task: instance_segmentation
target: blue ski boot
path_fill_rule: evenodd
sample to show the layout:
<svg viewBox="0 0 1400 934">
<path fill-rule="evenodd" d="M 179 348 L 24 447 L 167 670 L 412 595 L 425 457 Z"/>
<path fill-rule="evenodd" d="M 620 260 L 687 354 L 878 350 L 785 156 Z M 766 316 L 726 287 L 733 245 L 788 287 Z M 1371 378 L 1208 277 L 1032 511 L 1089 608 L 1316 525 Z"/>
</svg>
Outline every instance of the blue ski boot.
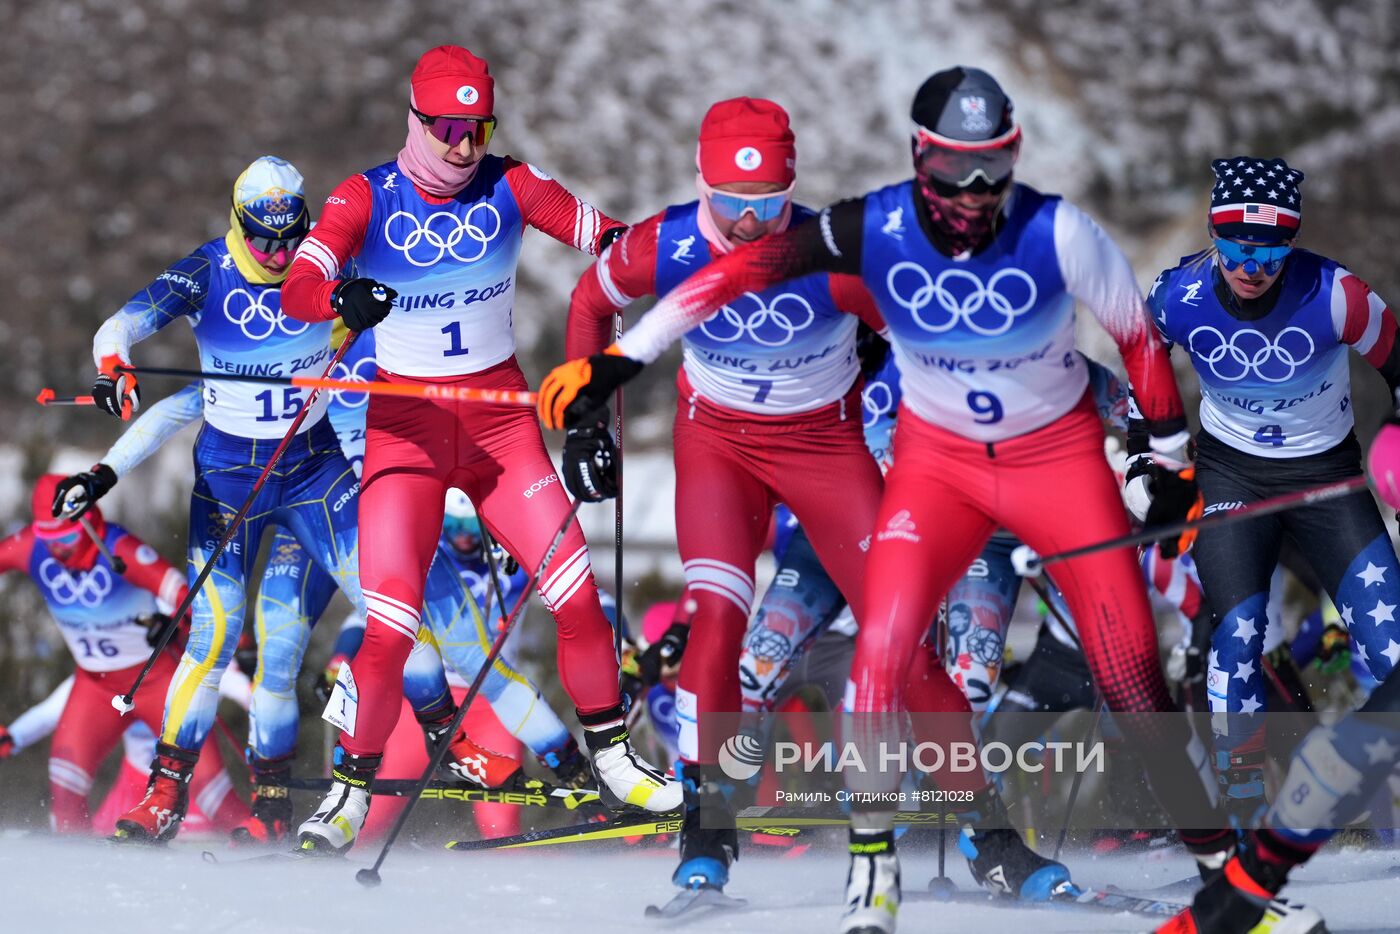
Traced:
<svg viewBox="0 0 1400 934">
<path fill-rule="evenodd" d="M 1018 830 L 1011 826 L 999 794 L 992 787 L 977 796 L 972 810 L 958 812 L 957 817 L 962 827 L 958 843 L 959 849 L 967 859 L 974 879 L 994 894 L 1029 901 L 1044 901 L 1077 891 L 1071 880 L 1069 871 L 1063 864 L 1041 856 L 1029 848 Z"/>
</svg>

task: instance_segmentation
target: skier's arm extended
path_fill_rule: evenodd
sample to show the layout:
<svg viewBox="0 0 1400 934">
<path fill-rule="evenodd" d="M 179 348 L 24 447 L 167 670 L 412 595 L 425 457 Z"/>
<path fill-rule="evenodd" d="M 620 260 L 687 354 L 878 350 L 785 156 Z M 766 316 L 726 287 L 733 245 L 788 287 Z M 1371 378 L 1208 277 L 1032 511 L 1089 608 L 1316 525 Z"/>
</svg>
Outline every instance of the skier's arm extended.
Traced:
<svg viewBox="0 0 1400 934">
<path fill-rule="evenodd" d="M 634 301 L 655 293 L 656 250 L 661 214 L 633 226 L 603 251 L 596 263 L 585 272 L 576 285 L 571 296 L 566 333 L 566 356 L 571 359 L 601 352 L 612 340 L 612 317 Z"/>
<path fill-rule="evenodd" d="M 589 358 L 572 360 L 552 371 L 540 387 L 539 410 L 546 427 L 563 427 L 566 409 L 571 409 L 570 418 L 581 417 L 603 406 L 615 388 L 635 376 L 645 364 L 654 361 L 670 344 L 724 305 L 748 291 L 757 292 L 784 281 L 819 272 L 859 274 L 861 237 L 864 209 L 862 200 L 843 202 L 823 211 L 816 219 L 742 247 L 718 259 L 672 290 L 632 327 L 617 344 Z"/>
</svg>

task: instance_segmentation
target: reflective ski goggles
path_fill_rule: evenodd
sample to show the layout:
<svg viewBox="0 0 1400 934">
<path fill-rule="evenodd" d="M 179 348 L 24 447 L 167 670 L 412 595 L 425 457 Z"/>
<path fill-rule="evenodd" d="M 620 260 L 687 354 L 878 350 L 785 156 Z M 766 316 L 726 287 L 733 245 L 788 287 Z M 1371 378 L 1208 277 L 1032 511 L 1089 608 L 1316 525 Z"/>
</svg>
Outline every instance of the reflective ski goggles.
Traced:
<svg viewBox="0 0 1400 934">
<path fill-rule="evenodd" d="M 700 178 L 699 187 L 711 209 L 716 215 L 729 221 L 737 222 L 748 212 L 753 213 L 757 221 L 764 223 L 778 219 L 791 201 L 796 183 L 781 191 L 768 194 L 741 194 L 715 189 Z"/>
<path fill-rule="evenodd" d="M 916 124 L 913 129 L 914 161 L 917 173 L 935 182 L 961 189 L 980 181 L 990 187 L 995 187 L 1009 178 L 1019 153 L 1021 130 L 1018 124 L 997 138 L 983 142 L 971 143 L 947 138 Z"/>
<path fill-rule="evenodd" d="M 446 516 L 444 520 L 443 530 L 448 539 L 467 538 L 473 540 L 473 549 L 481 538 L 481 529 L 479 517 L 475 516 L 465 517 Z"/>
<path fill-rule="evenodd" d="M 1232 271 L 1243 266 L 1246 275 L 1253 275 L 1261 270 L 1267 275 L 1275 275 L 1293 248 L 1292 244 L 1272 245 L 1250 244 L 1224 239 L 1215 239 L 1214 244 L 1222 265 L 1228 271 Z"/>
<path fill-rule="evenodd" d="M 244 236 L 250 251 L 259 262 L 264 262 L 283 250 L 294 253 L 304 239 L 305 234 L 292 237 L 282 238 Z"/>
<path fill-rule="evenodd" d="M 483 118 L 473 117 L 430 116 L 410 107 L 415 115 L 425 126 L 433 137 L 454 149 L 465 139 L 470 139 L 474 146 L 481 147 L 486 145 L 493 135 L 498 121 L 494 116 Z"/>
</svg>

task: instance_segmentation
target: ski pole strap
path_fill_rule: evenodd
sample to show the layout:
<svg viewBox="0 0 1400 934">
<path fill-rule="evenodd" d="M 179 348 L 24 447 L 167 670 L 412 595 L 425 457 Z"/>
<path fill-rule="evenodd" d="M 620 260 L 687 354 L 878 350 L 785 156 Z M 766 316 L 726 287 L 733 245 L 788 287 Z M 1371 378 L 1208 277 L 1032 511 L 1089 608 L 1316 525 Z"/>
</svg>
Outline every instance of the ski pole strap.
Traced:
<svg viewBox="0 0 1400 934">
<path fill-rule="evenodd" d="M 261 383 L 310 389 L 451 401 L 530 406 L 536 405 L 537 396 L 534 392 L 477 388 L 435 383 L 396 383 L 329 378 L 329 372 L 320 378 L 303 376 L 288 377 L 238 374 L 222 372 L 169 368 L 120 366 L 117 372 L 129 372 L 137 375 L 220 381 Z"/>
<path fill-rule="evenodd" d="M 1051 555 L 1037 556 L 1038 566 L 1044 566 L 1108 550 L 1151 543 L 1177 536 L 1189 530 L 1200 530 L 1273 514 L 1340 498 L 1360 492 L 1368 486 L 1365 475 L 1351 478 L 1261 500 L 1238 509 L 1209 513 L 1202 518 L 1163 525 Z"/>
<path fill-rule="evenodd" d="M 270 475 L 291 443 L 313 406 L 317 392 L 315 388 L 296 415 L 283 438 L 252 486 L 248 494 L 188 589 L 185 597 L 171 616 L 176 620 L 184 619 L 201 588 L 212 573 L 220 557 L 236 533 Z M 161 635 L 153 647 L 150 655 L 127 693 L 113 698 L 113 706 L 124 714 L 133 708 L 135 694 L 179 627 L 170 625 Z M 325 369 L 327 374 L 342 360 L 357 336 L 355 332 L 349 332 Z"/>
</svg>

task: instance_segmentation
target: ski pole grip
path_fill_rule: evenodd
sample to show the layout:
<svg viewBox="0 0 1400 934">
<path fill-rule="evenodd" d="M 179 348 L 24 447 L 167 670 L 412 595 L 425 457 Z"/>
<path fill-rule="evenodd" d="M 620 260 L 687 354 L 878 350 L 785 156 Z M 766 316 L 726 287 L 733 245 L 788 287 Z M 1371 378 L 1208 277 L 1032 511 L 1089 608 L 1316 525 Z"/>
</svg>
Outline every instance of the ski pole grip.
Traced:
<svg viewBox="0 0 1400 934">
<path fill-rule="evenodd" d="M 1028 545 L 1023 544 L 1018 546 L 1011 552 L 1011 560 L 1014 570 L 1019 576 L 1030 578 L 1037 577 L 1043 572 L 1043 563 L 1040 555 Z"/>
</svg>

